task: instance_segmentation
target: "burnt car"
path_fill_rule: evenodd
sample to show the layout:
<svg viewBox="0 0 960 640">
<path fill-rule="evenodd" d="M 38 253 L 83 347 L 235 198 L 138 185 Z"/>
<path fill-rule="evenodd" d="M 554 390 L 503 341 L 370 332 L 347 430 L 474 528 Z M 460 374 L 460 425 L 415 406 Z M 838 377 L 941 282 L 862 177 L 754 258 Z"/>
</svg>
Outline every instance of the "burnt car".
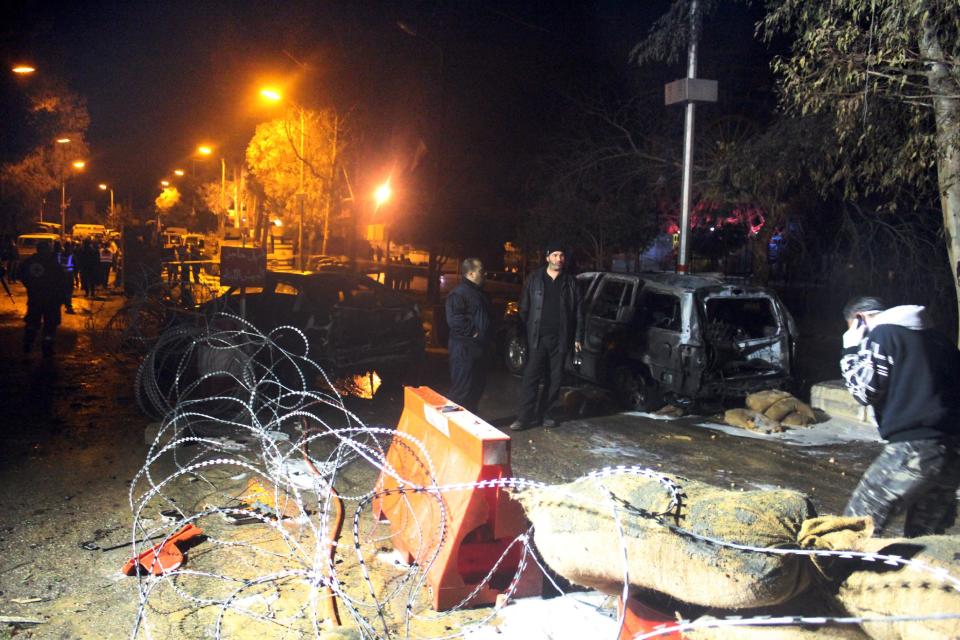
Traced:
<svg viewBox="0 0 960 640">
<path fill-rule="evenodd" d="M 288 272 L 267 270 L 263 287 L 245 287 L 245 319 L 266 334 L 279 326 L 290 325 L 302 331 L 309 343 L 309 357 L 333 377 L 376 371 L 382 380 L 382 386 L 395 388 L 415 372 L 424 354 L 425 337 L 418 307 L 415 302 L 382 286 L 368 277 L 345 270 L 330 270 L 318 272 Z M 241 300 L 240 290 L 235 287 L 201 307 L 207 316 L 223 311 L 240 316 Z M 293 344 L 284 346 L 300 353 L 295 337 L 287 335 Z M 284 340 L 284 334 L 280 332 L 278 340 Z"/>
<path fill-rule="evenodd" d="M 655 410 L 668 401 L 695 401 L 745 395 L 758 390 L 789 386 L 794 368 L 797 330 L 791 315 L 773 290 L 733 282 L 717 277 L 654 273 L 633 274 L 592 272 L 577 275 L 577 285 L 583 298 L 584 342 L 578 364 L 571 355 L 565 365 L 566 374 L 613 389 L 628 409 Z M 525 335 L 515 304 L 507 309 L 507 334 L 504 344 L 504 360 L 508 369 L 517 374 L 526 363 Z"/>
</svg>

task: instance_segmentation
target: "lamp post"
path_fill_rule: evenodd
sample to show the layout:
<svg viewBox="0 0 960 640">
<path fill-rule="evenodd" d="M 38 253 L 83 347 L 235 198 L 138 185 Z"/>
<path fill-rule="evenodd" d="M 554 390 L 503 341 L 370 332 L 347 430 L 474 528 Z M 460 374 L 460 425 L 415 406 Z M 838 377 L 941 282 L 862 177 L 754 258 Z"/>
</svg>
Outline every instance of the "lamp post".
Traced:
<svg viewBox="0 0 960 640">
<path fill-rule="evenodd" d="M 65 172 L 61 170 L 61 220 L 60 239 L 63 243 L 65 235 L 65 215 L 67 206 L 66 201 L 65 182 Z M 78 171 L 82 170 L 85 166 L 85 162 L 81 160 L 77 160 L 72 163 L 73 168 Z"/>
<path fill-rule="evenodd" d="M 109 191 L 110 197 L 109 218 L 112 226 L 115 222 L 114 191 L 114 190 L 106 184 L 102 183 L 98 185 L 100 190 Z"/>
<path fill-rule="evenodd" d="M 304 265 L 303 232 L 305 212 L 305 194 L 304 187 L 305 165 L 305 117 L 303 107 L 291 101 L 290 103 L 296 108 L 299 114 L 300 127 L 299 136 L 299 149 L 297 153 L 299 160 L 299 180 L 298 191 L 296 195 L 298 208 L 298 252 L 297 269 L 303 271 Z M 269 88 L 264 88 L 259 91 L 262 98 L 271 103 L 279 103 L 283 101 L 283 96 L 279 91 Z"/>
</svg>

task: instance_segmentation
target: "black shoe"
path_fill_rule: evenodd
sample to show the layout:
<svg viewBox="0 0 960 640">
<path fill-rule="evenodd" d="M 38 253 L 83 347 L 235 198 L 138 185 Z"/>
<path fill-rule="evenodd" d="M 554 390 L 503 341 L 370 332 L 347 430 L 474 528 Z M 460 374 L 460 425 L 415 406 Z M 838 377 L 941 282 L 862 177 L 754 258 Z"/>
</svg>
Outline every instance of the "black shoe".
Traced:
<svg viewBox="0 0 960 640">
<path fill-rule="evenodd" d="M 530 426 L 518 419 L 509 425 L 509 429 L 512 431 L 521 431 L 525 430 Z"/>
</svg>

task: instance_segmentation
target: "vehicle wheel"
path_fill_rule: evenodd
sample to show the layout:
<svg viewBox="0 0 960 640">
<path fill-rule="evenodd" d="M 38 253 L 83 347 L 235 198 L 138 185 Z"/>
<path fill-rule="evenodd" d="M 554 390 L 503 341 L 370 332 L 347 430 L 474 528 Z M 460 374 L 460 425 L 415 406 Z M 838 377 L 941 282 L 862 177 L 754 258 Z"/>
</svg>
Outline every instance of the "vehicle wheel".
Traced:
<svg viewBox="0 0 960 640">
<path fill-rule="evenodd" d="M 516 375 L 521 375 L 527 362 L 528 356 L 528 349 L 525 337 L 516 332 L 511 332 L 506 339 L 504 346 L 504 363 L 509 373 Z"/>
<path fill-rule="evenodd" d="M 619 400 L 628 410 L 637 411 L 655 411 L 663 407 L 662 395 L 658 387 L 642 373 L 633 371 L 630 367 L 622 366 L 615 370 L 613 378 L 615 391 Z"/>
</svg>

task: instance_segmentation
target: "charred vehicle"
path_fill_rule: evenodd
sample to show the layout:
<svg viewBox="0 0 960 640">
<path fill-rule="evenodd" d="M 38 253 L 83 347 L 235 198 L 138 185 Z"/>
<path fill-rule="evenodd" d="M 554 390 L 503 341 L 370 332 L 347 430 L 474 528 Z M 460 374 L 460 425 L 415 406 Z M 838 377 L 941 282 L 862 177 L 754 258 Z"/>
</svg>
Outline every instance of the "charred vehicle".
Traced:
<svg viewBox="0 0 960 640">
<path fill-rule="evenodd" d="M 658 409 L 667 400 L 702 400 L 744 395 L 757 390 L 787 386 L 791 380 L 795 357 L 796 327 L 791 315 L 773 291 L 759 287 L 735 284 L 720 278 L 659 273 L 635 274 L 592 272 L 576 276 L 583 300 L 584 342 L 578 365 L 571 356 L 565 364 L 566 374 L 613 389 L 628 408 L 642 410 Z M 508 369 L 520 372 L 526 361 L 525 335 L 514 305 L 506 313 L 513 317 L 504 345 L 504 359 Z"/>
<path fill-rule="evenodd" d="M 367 277 L 344 270 L 325 270 L 319 273 L 268 271 L 263 287 L 246 287 L 245 296 L 245 319 L 266 334 L 284 325 L 296 327 L 306 336 L 309 347 L 309 357 L 333 377 L 376 371 L 385 386 L 394 387 L 407 380 L 422 360 L 425 340 L 418 306 L 411 300 L 386 288 Z M 239 288 L 230 288 L 221 296 L 203 305 L 202 309 L 208 317 L 222 311 L 240 316 L 241 298 Z M 302 340 L 281 332 L 277 340 L 290 339 L 291 345 L 280 345 L 302 354 Z"/>
</svg>

